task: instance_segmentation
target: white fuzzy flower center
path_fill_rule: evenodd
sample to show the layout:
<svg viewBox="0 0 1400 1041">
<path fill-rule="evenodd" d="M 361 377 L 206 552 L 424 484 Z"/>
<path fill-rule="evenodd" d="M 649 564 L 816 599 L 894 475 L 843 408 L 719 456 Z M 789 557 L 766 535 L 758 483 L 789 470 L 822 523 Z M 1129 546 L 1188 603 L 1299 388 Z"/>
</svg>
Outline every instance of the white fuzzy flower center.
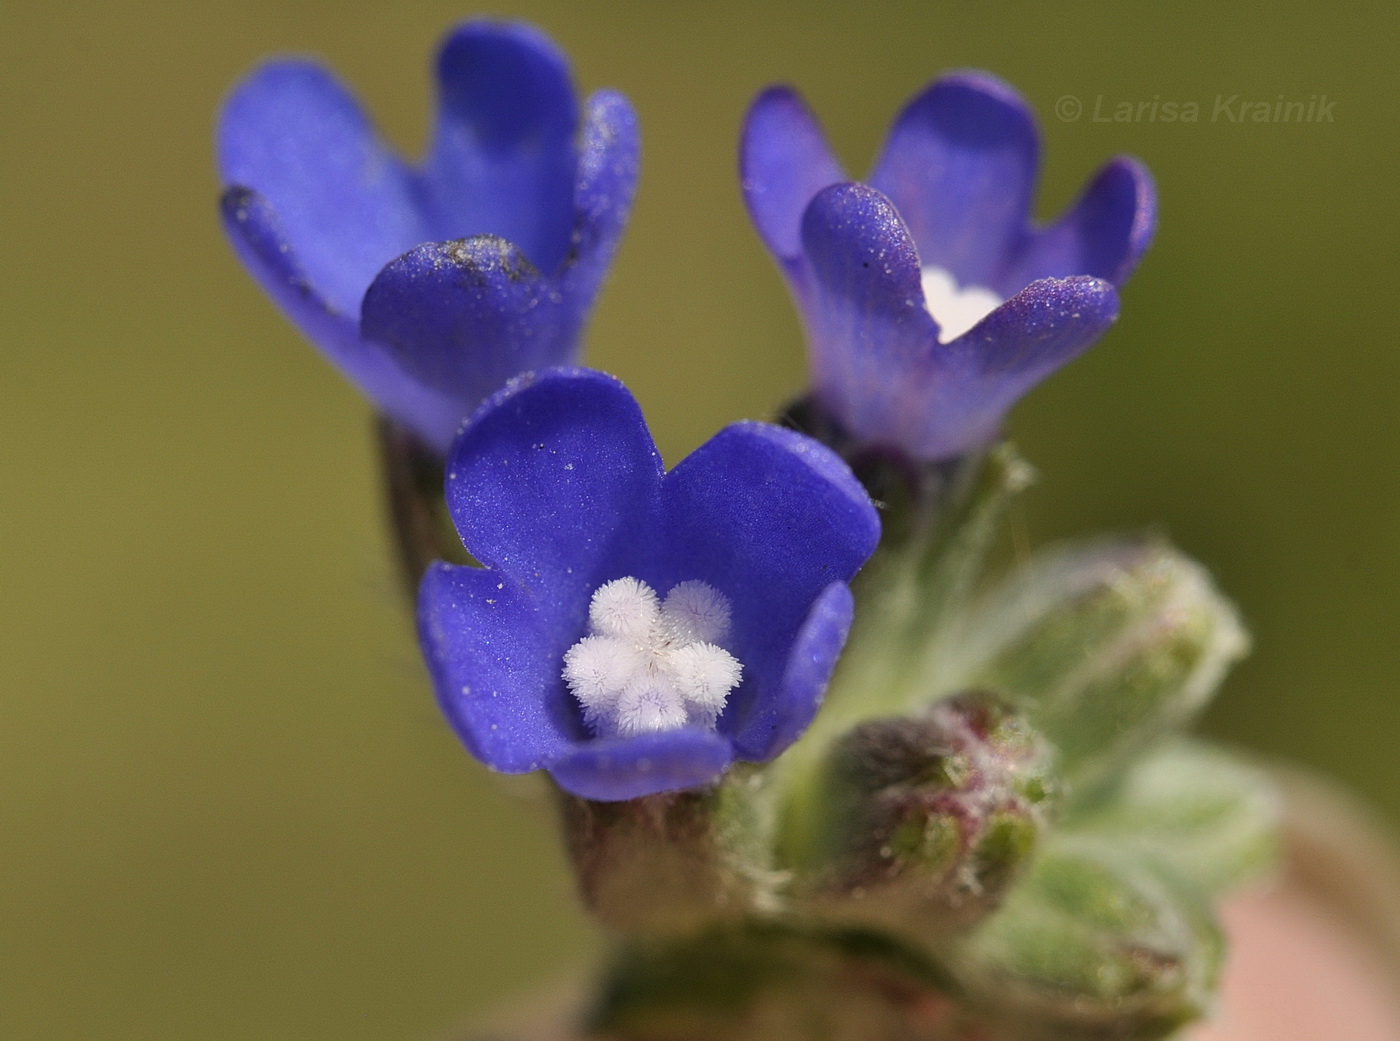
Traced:
<svg viewBox="0 0 1400 1041">
<path fill-rule="evenodd" d="M 939 343 L 947 343 L 968 331 L 1004 301 L 988 288 L 974 285 L 960 287 L 949 272 L 936 266 L 922 267 L 921 280 L 927 309 L 940 326 Z"/>
<path fill-rule="evenodd" d="M 670 590 L 663 603 L 648 584 L 628 576 L 606 583 L 595 591 L 589 608 L 589 634 L 572 646 L 564 656 L 563 678 L 583 709 L 585 719 L 599 736 L 631 736 L 692 726 L 712 728 L 742 673 L 742 664 L 718 644 L 728 635 L 731 611 L 728 598 L 703 581 L 684 581 Z"/>
</svg>

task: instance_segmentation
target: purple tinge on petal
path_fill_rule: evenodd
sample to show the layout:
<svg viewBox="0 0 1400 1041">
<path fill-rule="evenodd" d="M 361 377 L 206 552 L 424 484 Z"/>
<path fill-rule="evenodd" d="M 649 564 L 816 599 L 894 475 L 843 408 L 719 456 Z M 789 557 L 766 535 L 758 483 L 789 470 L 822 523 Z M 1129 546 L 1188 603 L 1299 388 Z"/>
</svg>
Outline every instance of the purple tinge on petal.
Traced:
<svg viewBox="0 0 1400 1041">
<path fill-rule="evenodd" d="M 848 635 L 853 615 L 853 598 L 848 586 L 838 581 L 829 586 L 820 594 L 793 641 L 777 682 L 764 698 L 752 702 L 732 735 L 738 757 L 752 761 L 768 761 L 789 747 L 810 725 L 822 701 L 827 685 Z"/>
<path fill-rule="evenodd" d="M 1056 222 L 1031 234 L 999 289 L 1007 297 L 1038 279 L 1088 275 L 1122 286 L 1151 242 L 1156 222 L 1156 194 L 1151 176 L 1143 165 L 1130 157 L 1118 157 L 1107 163 L 1087 186 L 1077 202 Z"/>
<path fill-rule="evenodd" d="M 896 442 L 917 459 L 951 458 L 989 443 L 998 435 L 1005 416 L 1014 403 L 1050 374 L 1085 351 L 1106 332 L 1118 315 L 1118 298 L 1113 285 L 1092 277 L 1038 280 L 992 312 L 969 332 L 932 352 L 927 366 L 911 385 L 909 399 L 888 418 Z"/>
<path fill-rule="evenodd" d="M 733 751 L 728 739 L 709 731 L 688 728 L 623 739 L 600 739 L 578 744 L 546 767 L 562 788 L 580 797 L 602 801 L 618 801 L 701 786 L 718 780 L 733 760 Z"/>
<path fill-rule="evenodd" d="M 445 448 L 456 426 L 484 399 L 520 372 L 561 365 L 572 361 L 577 344 L 575 312 L 562 306 L 558 288 L 541 276 L 514 244 L 498 238 L 482 236 L 465 240 L 421 245 L 388 264 L 369 287 L 363 303 L 361 333 L 366 341 L 383 346 L 402 368 L 421 382 L 449 393 L 460 403 L 452 428 L 436 441 Z"/>
<path fill-rule="evenodd" d="M 937 325 L 924 306 L 918 253 L 897 211 L 881 193 L 865 185 L 849 183 L 827 187 L 814 198 L 803 218 L 804 267 L 799 292 L 809 341 L 815 395 L 846 429 L 858 437 L 879 442 L 888 425 L 889 416 L 907 396 L 909 376 L 921 365 L 939 336 Z"/>
<path fill-rule="evenodd" d="M 465 546 L 473 556 L 509 576 L 552 617 L 571 610 L 585 612 L 569 635 L 569 645 L 581 637 L 589 597 L 602 582 L 629 575 L 642 576 L 653 573 L 659 523 L 662 463 L 636 401 L 616 378 L 588 370 L 553 370 L 519 378 L 481 406 L 454 445 L 447 464 L 446 501 Z"/>
<path fill-rule="evenodd" d="M 573 247 L 560 277 L 566 305 L 577 309 L 580 323 L 599 289 L 626 224 L 637 185 L 640 163 L 640 143 L 637 117 L 628 99 L 614 91 L 600 90 L 589 98 L 586 108 L 573 203 L 574 212 Z"/>
<path fill-rule="evenodd" d="M 896 119 L 868 182 L 892 200 L 916 241 L 922 264 L 947 270 L 961 286 L 1000 286 L 1005 264 L 1022 239 L 1030 210 L 1039 164 L 1039 137 L 1033 113 L 1010 86 L 987 74 L 971 72 L 941 77 L 908 103 Z"/>
<path fill-rule="evenodd" d="M 277 215 L 259 193 L 241 186 L 227 189 L 219 201 L 223 223 L 234 250 L 265 291 L 367 397 L 377 402 L 384 412 L 445 448 L 462 417 L 462 408 L 457 398 L 430 388 L 412 378 L 387 354 L 366 346 L 359 337 L 358 322 L 324 300 L 302 266 L 298 252 L 289 241 Z"/>
<path fill-rule="evenodd" d="M 840 164 L 832 154 L 819 123 L 801 97 L 789 87 L 777 86 L 761 92 L 751 105 L 744 122 L 740 148 L 740 172 L 743 195 L 753 223 L 770 250 L 784 262 L 800 253 L 802 215 L 811 199 L 824 187 L 846 179 Z"/>
<path fill-rule="evenodd" d="M 240 259 L 281 306 L 294 311 L 298 321 L 309 320 L 326 323 L 321 331 L 350 338 L 357 336 L 356 321 L 348 314 L 336 311 L 320 294 L 312 284 L 276 213 L 261 194 L 247 187 L 235 186 L 225 190 L 220 197 L 220 214 L 227 234 Z"/>
<path fill-rule="evenodd" d="M 847 468 L 830 450 L 792 431 L 758 423 L 739 423 L 726 428 L 680 463 L 664 480 L 665 556 L 662 574 L 667 585 L 694 578 L 712 584 L 729 599 L 732 610 L 731 634 L 725 645 L 744 666 L 744 680 L 731 696 L 718 726 L 726 733 L 774 730 L 774 699 L 779 698 L 793 643 L 814 601 L 831 583 L 848 581 L 873 552 L 879 537 L 879 521 L 869 497 Z"/>
<path fill-rule="evenodd" d="M 538 769 L 589 736 L 561 677 L 562 656 L 584 626 L 587 602 L 564 606 L 541 600 L 533 591 L 502 572 L 436 563 L 426 572 L 419 594 L 419 636 L 440 705 L 454 729 L 472 754 L 495 770 L 514 773 Z"/>
<path fill-rule="evenodd" d="M 439 107 L 433 145 L 419 175 L 419 199 L 433 233 L 425 238 L 439 240 L 491 234 L 515 243 L 538 269 L 551 274 L 564 260 L 572 234 L 578 104 L 565 55 L 537 29 L 521 24 L 479 21 L 462 24 L 447 36 L 438 55 Z"/>
<path fill-rule="evenodd" d="M 355 99 L 323 68 L 307 61 L 286 60 L 267 63 L 243 81 L 226 100 L 220 116 L 217 139 L 218 165 L 223 185 L 255 189 L 278 216 L 287 242 L 295 245 L 306 278 L 333 312 L 356 317 L 364 290 L 386 261 L 430 237 L 415 203 L 409 172 L 379 137 Z"/>
</svg>

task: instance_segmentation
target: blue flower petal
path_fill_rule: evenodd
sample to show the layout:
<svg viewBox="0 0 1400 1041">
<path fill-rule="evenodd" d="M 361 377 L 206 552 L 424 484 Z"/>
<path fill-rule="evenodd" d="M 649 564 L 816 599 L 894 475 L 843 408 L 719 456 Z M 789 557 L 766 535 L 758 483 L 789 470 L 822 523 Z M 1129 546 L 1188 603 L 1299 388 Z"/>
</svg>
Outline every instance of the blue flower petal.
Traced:
<svg viewBox="0 0 1400 1041">
<path fill-rule="evenodd" d="M 1000 286 L 1003 262 L 1021 243 L 1032 201 L 1039 161 L 1039 138 L 1033 114 L 1013 88 L 988 74 L 968 72 L 937 79 L 902 110 L 891 129 L 868 183 L 889 197 L 910 229 L 923 265 L 934 265 L 951 273 L 960 285 Z"/>
<path fill-rule="evenodd" d="M 565 754 L 588 735 L 561 677 L 562 657 L 585 623 L 587 602 L 574 605 L 570 618 L 560 618 L 558 611 L 539 611 L 536 597 L 501 572 L 436 563 L 426 572 L 419 594 L 419 635 L 440 705 L 455 731 L 473 755 L 498 771 L 513 773 L 540 769 L 546 761 Z"/>
<path fill-rule="evenodd" d="M 327 71 L 307 61 L 278 61 L 259 69 L 231 93 L 221 115 L 218 146 L 226 226 L 240 257 L 307 335 L 335 361 L 379 408 L 443 451 L 457 425 L 508 378 L 528 369 L 569 363 L 625 223 L 636 184 L 639 148 L 635 114 L 622 96 L 604 90 L 590 100 L 580 135 L 578 104 L 564 55 L 538 30 L 514 23 L 475 22 L 462 24 L 445 38 L 438 59 L 439 102 L 433 143 L 422 167 L 409 167 L 387 148 L 356 101 Z M 376 301 L 363 316 L 361 306 L 373 282 Z"/>
<path fill-rule="evenodd" d="M 1155 223 L 1155 196 L 1148 172 L 1130 158 L 1114 159 L 1102 169 L 1070 212 L 1046 229 L 1033 226 L 1029 216 L 1039 162 L 1039 135 L 1031 111 L 1011 87 L 984 73 L 965 72 L 938 79 L 908 103 L 893 124 L 868 185 L 822 182 L 839 175 L 814 118 L 789 90 L 768 91 L 754 102 L 744 136 L 741 165 L 751 217 L 789 282 L 807 334 L 814 398 L 845 433 L 861 444 L 896 448 L 918 460 L 931 462 L 975 450 L 997 435 L 1007 409 L 1030 387 L 1090 345 L 1117 316 L 1116 292 L 1150 242 Z M 942 268 L 963 291 L 980 286 L 1005 301 L 968 332 L 946 344 L 926 305 L 922 282 L 928 268 Z M 793 252 L 793 214 L 810 194 L 800 220 L 800 252 Z"/>
<path fill-rule="evenodd" d="M 241 261 L 284 312 L 315 341 L 348 378 L 367 395 L 377 400 L 381 409 L 400 422 L 424 432 L 440 431 L 443 448 L 461 419 L 462 407 L 456 398 L 425 386 L 408 375 L 393 358 L 361 341 L 356 322 L 323 299 L 307 275 L 276 214 L 261 195 L 251 189 L 236 187 L 228 189 L 220 199 L 221 217 L 230 240 Z"/>
<path fill-rule="evenodd" d="M 810 725 L 822 701 L 829 681 L 849 632 L 853 616 L 853 597 L 846 583 L 838 582 L 829 586 L 819 595 L 793 641 L 779 682 L 768 696 L 753 703 L 732 736 L 739 758 L 754 761 L 768 761 L 789 747 Z"/>
<path fill-rule="evenodd" d="M 442 707 L 471 752 L 496 770 L 545 769 L 567 790 L 591 799 L 625 799 L 712 783 L 737 756 L 765 760 L 791 743 L 813 717 L 850 623 L 851 597 L 846 584 L 879 542 L 878 519 L 866 492 L 834 452 L 792 431 L 760 423 L 732 424 L 665 475 L 636 403 L 617 379 L 589 370 L 555 369 L 520 377 L 482 406 L 463 430 L 448 461 L 446 500 L 467 549 L 487 566 L 479 569 L 434 565 L 420 594 L 420 634 Z M 743 682 L 731 695 L 716 731 L 692 728 L 628 737 L 595 737 L 561 676 L 565 652 L 588 632 L 590 599 L 603 582 L 634 575 L 664 595 L 680 581 L 704 580 L 725 594 L 732 606 L 731 633 L 723 642 L 743 664 Z"/>
<path fill-rule="evenodd" d="M 1061 279 L 1051 278 L 1036 281 L 989 314 L 981 323 L 947 347 L 950 355 L 959 355 L 959 361 L 983 376 L 999 379 L 1036 372 L 1036 380 L 1080 354 L 1111 326 L 1118 314 L 1118 296 L 1112 283 L 1085 275 Z"/>
<path fill-rule="evenodd" d="M 444 39 L 437 63 L 440 96 L 434 142 L 420 173 L 420 198 L 435 240 L 490 234 L 510 240 L 543 272 L 553 272 L 564 260 L 572 233 L 578 106 L 566 58 L 544 34 L 526 25 L 478 21 L 462 24 Z"/>
<path fill-rule="evenodd" d="M 267 63 L 242 82 L 224 103 L 218 130 L 218 165 L 224 185 L 254 188 L 279 217 L 287 241 L 295 245 L 307 281 L 335 313 L 357 317 L 364 290 L 386 261 L 430 237 L 415 205 L 409 172 L 381 140 L 355 99 L 324 69 L 307 61 L 286 60 Z"/>
<path fill-rule="evenodd" d="M 567 302 L 577 309 L 579 325 L 599 288 L 627 221 L 636 188 L 640 164 L 640 140 L 636 114 L 624 95 L 603 89 L 591 96 L 586 106 L 574 199 L 575 217 L 573 251 L 561 275 L 561 287 Z"/>
<path fill-rule="evenodd" d="M 401 368 L 420 382 L 443 391 L 459 403 L 456 415 L 438 429 L 432 443 L 445 450 L 464 415 L 516 374 L 569 361 L 577 339 L 573 313 L 561 307 L 559 291 L 534 268 L 515 245 L 501 238 L 481 236 L 470 239 L 421 245 L 388 264 L 369 287 L 363 302 L 361 332 L 365 340 L 384 346 Z"/>
<path fill-rule="evenodd" d="M 1103 166 L 1076 203 L 1059 221 L 1031 235 L 1000 288 L 1007 296 L 1039 279 L 1077 274 L 1093 276 L 1122 286 L 1151 242 L 1156 222 L 1156 194 L 1151 176 L 1140 163 L 1129 157 L 1118 157 Z"/>
<path fill-rule="evenodd" d="M 1117 296 L 1111 284 L 1089 277 L 1037 281 L 996 309 L 972 330 L 946 345 L 938 343 L 937 326 L 924 307 L 917 253 L 893 206 L 878 191 L 862 185 L 844 184 L 825 189 L 813 200 L 803 221 L 806 271 L 805 305 L 817 396 L 848 431 L 865 442 L 895 446 L 918 459 L 948 458 L 981 446 L 997 435 L 1007 410 L 1031 387 L 1087 348 L 1110 326 L 1117 313 Z"/>
<path fill-rule="evenodd" d="M 580 797 L 602 801 L 618 801 L 701 786 L 717 781 L 733 760 L 733 751 L 728 740 L 713 732 L 690 728 L 624 739 L 600 739 L 576 746 L 563 756 L 548 765 L 548 770 L 562 788 Z"/>
<path fill-rule="evenodd" d="M 849 432 L 868 441 L 891 443 L 885 435 L 895 417 L 921 405 L 910 397 L 908 374 L 921 364 L 937 341 L 939 328 L 924 306 L 918 255 L 913 242 L 890 201 L 873 188 L 849 182 L 826 188 L 813 199 L 803 219 L 803 236 L 806 266 L 800 289 L 809 339 L 815 395 Z"/>
<path fill-rule="evenodd" d="M 800 253 L 802 215 L 809 202 L 823 187 L 847 179 L 839 163 L 832 154 L 818 121 L 796 91 L 782 86 L 767 89 L 756 98 L 747 113 L 741 137 L 740 168 L 743 196 L 754 224 L 770 250 L 782 260 L 790 260 Z"/>
<path fill-rule="evenodd" d="M 310 280 L 276 213 L 261 194 L 247 187 L 235 186 L 224 191 L 220 198 L 220 216 L 239 258 L 255 275 L 262 286 L 281 307 L 293 313 L 297 321 L 315 323 L 318 334 L 336 340 L 350 341 L 357 338 L 356 322 L 348 315 L 335 310 L 319 293 Z"/>
<path fill-rule="evenodd" d="M 588 370 L 558 369 L 518 378 L 479 409 L 453 447 L 447 466 L 446 502 L 466 548 L 477 559 L 512 577 L 551 619 L 579 616 L 565 647 L 583 636 L 588 599 L 599 585 L 616 577 L 652 575 L 659 526 L 662 463 L 636 401 L 616 378 Z"/>
<path fill-rule="evenodd" d="M 969 332 L 936 351 L 925 374 L 929 405 L 905 429 L 906 448 L 920 458 L 947 458 L 981 446 L 998 436 L 1005 415 L 1016 401 L 1050 374 L 1089 348 L 1115 321 L 1118 311 L 1118 296 L 1111 283 L 1079 275 L 1073 278 L 1038 280 L 991 313 Z"/>
<path fill-rule="evenodd" d="M 769 742 L 781 710 L 774 704 L 784 686 L 790 651 L 815 599 L 833 582 L 847 582 L 875 549 L 880 523 L 868 496 L 842 461 L 826 448 L 794 432 L 752 421 L 726 427 L 668 473 L 663 488 L 666 544 L 665 586 L 693 578 L 708 582 L 727 596 L 732 606 L 732 635 L 725 645 L 744 666 L 744 681 L 731 695 L 719 728 L 733 734 L 763 733 L 747 744 L 753 749 Z"/>
</svg>

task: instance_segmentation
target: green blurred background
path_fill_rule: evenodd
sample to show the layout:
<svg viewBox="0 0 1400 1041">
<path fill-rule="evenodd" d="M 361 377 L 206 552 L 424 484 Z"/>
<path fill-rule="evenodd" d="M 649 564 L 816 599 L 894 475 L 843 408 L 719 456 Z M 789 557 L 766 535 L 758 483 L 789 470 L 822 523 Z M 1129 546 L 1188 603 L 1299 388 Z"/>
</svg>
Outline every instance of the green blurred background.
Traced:
<svg viewBox="0 0 1400 1041">
<path fill-rule="evenodd" d="M 1 18 L 0 169 L 0 560 L 4 599 L 0 637 L 0 1035 L 7 1039 L 425 1039 L 589 959 L 600 943 L 574 904 L 545 803 L 531 781 L 495 779 L 469 759 L 439 720 L 419 665 L 387 551 L 366 407 L 263 298 L 233 260 L 216 226 L 210 128 L 222 91 L 265 53 L 318 52 L 358 89 L 395 143 L 419 151 L 431 103 L 426 63 L 442 28 L 473 11 L 446 2 L 8 4 Z M 919 2 L 764 3 L 497 2 L 494 13 L 538 21 L 572 54 L 582 88 L 621 87 L 641 110 L 646 161 L 633 223 L 593 324 L 587 358 L 633 386 L 673 461 L 729 419 L 766 414 L 803 386 L 799 331 L 776 272 L 746 224 L 735 181 L 734 139 L 747 99 L 770 80 L 793 80 L 808 94 L 852 170 L 863 171 L 897 105 L 941 68 L 982 65 L 1015 82 L 1043 117 L 1047 149 L 1040 214 L 1057 213 L 1096 164 L 1118 150 L 1142 156 L 1160 181 L 1161 233 L 1126 294 L 1123 320 L 1098 348 L 1031 396 L 1011 429 L 1044 478 L 1013 521 L 1023 542 L 1156 524 L 1210 566 L 1247 615 L 1258 642 L 1206 722 L 1210 732 L 1332 771 L 1400 820 L 1395 630 L 1400 592 L 1400 467 L 1396 467 L 1400 369 L 1388 299 L 1397 269 L 1395 5 Z M 1260 125 L 1210 121 L 1215 97 L 1335 101 L 1332 123 Z M 1097 98 L 1201 103 L 1200 123 L 1094 123 Z M 1077 122 L 1054 115 L 1065 94 L 1084 106 Z"/>
</svg>

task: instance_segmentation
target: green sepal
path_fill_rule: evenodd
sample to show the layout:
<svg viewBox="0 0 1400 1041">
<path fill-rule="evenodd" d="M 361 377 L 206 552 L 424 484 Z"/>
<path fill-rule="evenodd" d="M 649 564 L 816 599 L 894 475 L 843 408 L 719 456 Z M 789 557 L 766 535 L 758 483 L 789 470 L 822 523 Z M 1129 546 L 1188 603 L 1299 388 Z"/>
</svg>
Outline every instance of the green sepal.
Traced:
<svg viewBox="0 0 1400 1041">
<path fill-rule="evenodd" d="M 1206 895 L 1163 863 L 1142 852 L 1078 837 L 1056 836 L 1000 909 L 948 958 L 967 991 L 969 1003 L 1000 1022 L 997 1035 L 1028 1041 L 1146 1041 L 1163 1037 L 1210 1012 L 1223 954 L 1223 939 Z"/>
<path fill-rule="evenodd" d="M 936 965 L 876 934 L 852 930 L 806 930 L 775 924 L 753 924 L 717 930 L 681 940 L 633 944 L 619 951 L 582 1035 L 590 1041 L 821 1041 L 842 1037 L 862 1041 L 986 1041 L 987 1032 L 955 999 L 951 981 Z"/>
<path fill-rule="evenodd" d="M 772 800 L 763 772 L 738 766 L 713 786 L 615 802 L 596 802 L 558 791 L 565 840 L 584 903 L 604 927 L 620 935 L 667 935 L 697 932 L 722 922 L 770 914 L 776 909 L 781 876 L 772 869 Z"/>
<path fill-rule="evenodd" d="M 862 720 L 905 713 L 972 685 L 938 687 L 935 669 L 940 651 L 939 635 L 961 614 L 981 574 L 1009 505 L 1032 481 L 1035 473 L 1008 442 L 987 452 L 905 474 L 899 467 L 885 473 L 880 485 L 894 489 L 885 493 L 881 547 L 852 583 L 857 605 L 853 626 L 820 714 L 799 743 L 784 756 L 782 784 L 800 789 L 811 782 L 808 773 L 834 740 Z"/>
<path fill-rule="evenodd" d="M 963 459 L 922 477 L 922 492 L 888 504 L 882 520 L 885 531 L 879 550 L 853 582 L 859 608 L 837 678 L 839 694 L 857 700 L 866 715 L 898 711 L 925 700 L 929 657 L 947 620 L 962 607 L 982 571 L 1010 503 L 1033 481 L 1034 471 L 1007 442 L 984 454 Z"/>
<path fill-rule="evenodd" d="M 1279 864 L 1283 807 L 1281 796 L 1269 776 L 1226 750 L 1193 740 L 1183 740 L 1157 751 L 1127 771 L 1106 795 L 1061 825 L 1067 833 L 1095 836 L 1142 851 L 1212 894 L 1221 895 L 1270 873 Z"/>
</svg>

